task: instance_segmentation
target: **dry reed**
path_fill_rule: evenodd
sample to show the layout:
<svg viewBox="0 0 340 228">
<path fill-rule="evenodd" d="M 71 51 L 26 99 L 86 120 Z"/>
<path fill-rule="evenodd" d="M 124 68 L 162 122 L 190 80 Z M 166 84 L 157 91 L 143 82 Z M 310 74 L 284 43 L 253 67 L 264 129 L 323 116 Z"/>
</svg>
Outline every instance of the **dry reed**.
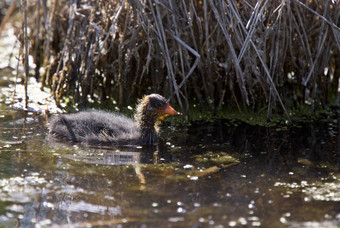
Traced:
<svg viewBox="0 0 340 228">
<path fill-rule="evenodd" d="M 31 53 L 37 66 L 36 77 L 40 78 L 42 86 L 51 86 L 57 102 L 66 96 L 72 98 L 73 102 L 81 107 L 85 106 L 89 98 L 96 100 L 114 99 L 121 105 L 133 102 L 135 98 L 150 92 L 157 92 L 174 97 L 184 114 L 188 114 L 190 104 L 198 103 L 203 111 L 207 109 L 213 113 L 224 107 L 237 107 L 241 112 L 251 108 L 258 111 L 267 109 L 267 118 L 271 118 L 273 111 L 285 113 L 288 119 L 287 109 L 295 109 L 307 104 L 314 108 L 324 108 L 332 104 L 335 98 L 339 99 L 340 51 L 340 1 L 294 0 L 289 1 L 219 0 L 131 0 L 127 1 L 81 0 L 31 0 L 28 8 L 30 33 Z"/>
</svg>

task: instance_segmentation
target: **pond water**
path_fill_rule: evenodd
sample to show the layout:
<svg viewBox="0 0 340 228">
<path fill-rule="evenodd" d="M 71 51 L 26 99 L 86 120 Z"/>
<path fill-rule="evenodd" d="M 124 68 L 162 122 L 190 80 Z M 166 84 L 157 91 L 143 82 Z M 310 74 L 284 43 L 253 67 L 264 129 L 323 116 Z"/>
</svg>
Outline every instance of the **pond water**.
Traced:
<svg viewBox="0 0 340 228">
<path fill-rule="evenodd" d="M 0 226 L 11 227 L 96 227 L 100 226 L 135 227 L 340 227 L 340 177 L 339 173 L 340 153 L 339 148 L 340 142 L 337 116 L 325 116 L 324 120 L 305 123 L 283 129 L 258 127 L 240 123 L 224 120 L 213 123 L 198 122 L 190 125 L 177 126 L 163 125 L 160 144 L 148 148 L 139 147 L 97 148 L 66 144 L 58 144 L 47 141 L 46 116 L 38 112 L 10 108 L 11 97 L 7 93 L 1 100 L 0 113 Z M 6 79 L 0 86 L 10 88 Z"/>
</svg>

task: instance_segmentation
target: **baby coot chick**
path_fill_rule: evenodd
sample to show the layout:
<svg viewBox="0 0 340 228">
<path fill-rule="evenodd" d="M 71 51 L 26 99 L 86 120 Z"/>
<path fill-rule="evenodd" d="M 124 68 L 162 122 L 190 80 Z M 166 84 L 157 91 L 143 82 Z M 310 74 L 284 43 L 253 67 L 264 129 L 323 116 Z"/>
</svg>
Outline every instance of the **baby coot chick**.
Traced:
<svg viewBox="0 0 340 228">
<path fill-rule="evenodd" d="M 164 97 L 158 94 L 151 94 L 142 98 L 137 106 L 134 120 L 123 115 L 104 111 L 96 111 L 94 110 L 81 112 L 70 114 L 61 114 L 52 117 L 49 123 L 49 139 L 62 140 L 93 145 L 149 145 L 155 143 L 157 139 L 157 135 L 161 121 L 165 117 L 171 115 L 177 115 L 177 112 L 172 108 Z"/>
</svg>

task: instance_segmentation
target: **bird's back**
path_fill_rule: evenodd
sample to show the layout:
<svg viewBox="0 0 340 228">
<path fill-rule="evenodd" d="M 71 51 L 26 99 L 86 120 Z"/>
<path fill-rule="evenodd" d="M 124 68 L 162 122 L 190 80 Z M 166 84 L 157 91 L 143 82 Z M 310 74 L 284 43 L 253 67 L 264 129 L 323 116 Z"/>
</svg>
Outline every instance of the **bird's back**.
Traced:
<svg viewBox="0 0 340 228">
<path fill-rule="evenodd" d="M 122 115 L 103 111 L 86 111 L 70 114 L 53 116 L 50 121 L 49 132 L 50 137 L 57 139 L 66 140 L 74 142 L 99 145 L 111 145 L 134 144 L 138 144 L 141 134 L 136 122 L 130 118 Z"/>
</svg>

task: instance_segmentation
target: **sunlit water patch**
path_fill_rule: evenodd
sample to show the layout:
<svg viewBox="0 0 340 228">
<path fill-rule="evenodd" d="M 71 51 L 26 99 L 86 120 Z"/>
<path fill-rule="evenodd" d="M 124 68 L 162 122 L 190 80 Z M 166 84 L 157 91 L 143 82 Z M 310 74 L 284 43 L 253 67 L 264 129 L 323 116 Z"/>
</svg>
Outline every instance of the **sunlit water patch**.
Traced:
<svg viewBox="0 0 340 228">
<path fill-rule="evenodd" d="M 31 201 L 33 197 L 43 191 L 43 186 L 46 186 L 47 181 L 44 178 L 38 177 L 38 175 L 34 173 L 33 174 L 23 177 L 14 177 L 7 179 L 1 179 L 0 182 L 0 186 L 1 190 L 0 193 L 0 197 L 2 201 L 9 201 L 19 203 L 26 203 Z"/>
<path fill-rule="evenodd" d="M 329 201 L 340 202 L 340 181 L 334 176 L 331 177 L 335 179 L 331 181 L 333 182 L 325 182 L 315 181 L 311 183 L 309 183 L 306 181 L 302 181 L 299 183 L 295 183 L 297 182 L 289 183 L 277 182 L 273 185 L 276 187 L 283 187 L 287 189 L 285 197 L 286 195 L 287 199 L 289 196 L 295 192 L 301 193 L 301 192 L 305 194 L 304 200 L 308 202 L 312 200 Z"/>
</svg>

